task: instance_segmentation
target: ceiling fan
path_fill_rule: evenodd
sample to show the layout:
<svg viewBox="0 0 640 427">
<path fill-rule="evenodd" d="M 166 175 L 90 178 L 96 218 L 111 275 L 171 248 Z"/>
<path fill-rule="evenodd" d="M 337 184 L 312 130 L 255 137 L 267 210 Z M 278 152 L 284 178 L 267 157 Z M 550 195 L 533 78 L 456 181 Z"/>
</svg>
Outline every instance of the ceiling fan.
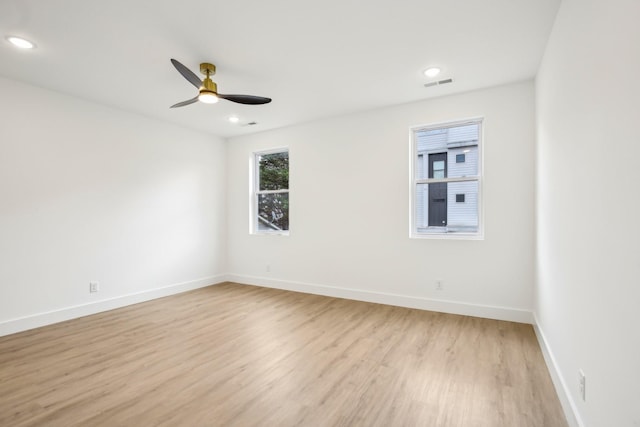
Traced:
<svg viewBox="0 0 640 427">
<path fill-rule="evenodd" d="M 249 95 L 226 95 L 218 93 L 216 83 L 211 80 L 210 76 L 215 74 L 216 70 L 215 65 L 208 63 L 200 63 L 200 72 L 206 76 L 202 82 L 198 76 L 177 60 L 171 58 L 171 62 L 177 70 L 182 76 L 199 90 L 199 94 L 195 97 L 191 99 L 174 104 L 170 108 L 182 107 L 199 101 L 210 104 L 218 102 L 219 98 L 242 104 L 254 105 L 265 104 L 271 102 L 271 98 Z"/>
</svg>

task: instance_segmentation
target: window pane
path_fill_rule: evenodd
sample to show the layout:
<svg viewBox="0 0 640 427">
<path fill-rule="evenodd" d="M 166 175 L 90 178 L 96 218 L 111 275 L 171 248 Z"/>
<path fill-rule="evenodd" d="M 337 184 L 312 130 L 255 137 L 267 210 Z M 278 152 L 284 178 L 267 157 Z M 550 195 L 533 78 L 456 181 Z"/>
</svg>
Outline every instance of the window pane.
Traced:
<svg viewBox="0 0 640 427">
<path fill-rule="evenodd" d="M 422 129 L 415 132 L 415 146 L 417 158 L 416 171 L 416 179 L 435 178 L 477 176 L 479 172 L 478 165 L 478 147 L 480 139 L 480 128 L 478 123 L 474 123 L 437 129 Z M 437 167 L 433 164 L 433 176 L 427 176 L 428 158 L 435 153 L 446 153 L 447 161 L 443 167 Z M 444 170 L 444 177 L 441 172 L 436 172 L 436 170 Z"/>
<path fill-rule="evenodd" d="M 289 230 L 289 193 L 276 193 L 274 194 L 258 194 L 258 230 L 263 231 L 272 231 Z"/>
<path fill-rule="evenodd" d="M 458 182 L 423 184 L 417 184 L 415 191 L 415 220 L 417 232 L 434 231 L 440 231 L 444 230 L 449 233 L 462 232 L 476 232 L 478 228 L 478 182 L 473 180 L 468 182 Z M 461 195 L 464 203 L 457 202 Z"/>
<path fill-rule="evenodd" d="M 288 152 L 278 152 L 280 153 L 265 154 L 258 156 L 259 166 L 259 191 L 270 190 L 274 190 L 289 189 L 289 157 Z"/>
</svg>

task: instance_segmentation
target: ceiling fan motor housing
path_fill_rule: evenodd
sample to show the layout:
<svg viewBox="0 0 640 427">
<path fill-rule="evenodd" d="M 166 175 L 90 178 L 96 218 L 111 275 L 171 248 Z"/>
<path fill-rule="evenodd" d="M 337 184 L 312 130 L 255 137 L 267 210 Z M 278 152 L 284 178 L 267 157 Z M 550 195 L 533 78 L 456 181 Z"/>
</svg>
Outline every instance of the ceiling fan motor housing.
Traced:
<svg viewBox="0 0 640 427">
<path fill-rule="evenodd" d="M 202 89 L 201 87 L 200 92 L 204 92 L 202 91 L 217 93 L 217 84 L 207 77 L 203 80 L 202 85 Z"/>
</svg>

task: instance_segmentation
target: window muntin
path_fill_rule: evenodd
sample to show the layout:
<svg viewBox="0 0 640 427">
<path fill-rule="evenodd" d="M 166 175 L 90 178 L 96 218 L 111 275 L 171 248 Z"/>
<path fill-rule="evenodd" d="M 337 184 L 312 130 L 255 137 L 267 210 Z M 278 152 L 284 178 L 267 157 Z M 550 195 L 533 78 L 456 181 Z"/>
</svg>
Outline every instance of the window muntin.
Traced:
<svg viewBox="0 0 640 427">
<path fill-rule="evenodd" d="M 411 237 L 460 236 L 467 238 L 482 238 L 481 217 L 481 151 L 482 119 L 476 119 L 435 125 L 412 128 L 411 219 Z"/>
<path fill-rule="evenodd" d="M 288 234 L 289 228 L 289 153 L 287 148 L 254 153 L 254 178 L 252 195 L 253 199 L 252 228 L 253 233 Z"/>
</svg>

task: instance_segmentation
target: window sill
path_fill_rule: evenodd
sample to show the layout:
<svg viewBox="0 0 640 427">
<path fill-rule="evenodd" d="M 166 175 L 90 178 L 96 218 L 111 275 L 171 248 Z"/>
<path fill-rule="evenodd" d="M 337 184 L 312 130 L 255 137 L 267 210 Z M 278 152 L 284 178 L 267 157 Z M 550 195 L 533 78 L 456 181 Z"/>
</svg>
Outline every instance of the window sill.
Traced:
<svg viewBox="0 0 640 427">
<path fill-rule="evenodd" d="M 259 236 L 289 236 L 289 231 L 275 231 L 271 232 L 267 231 L 261 231 L 259 232 L 251 232 L 250 235 Z"/>
<path fill-rule="evenodd" d="M 435 231 L 431 232 L 411 232 L 409 238 L 412 239 L 428 239 L 451 240 L 484 240 L 484 233 L 480 232 L 438 232 Z"/>
</svg>

